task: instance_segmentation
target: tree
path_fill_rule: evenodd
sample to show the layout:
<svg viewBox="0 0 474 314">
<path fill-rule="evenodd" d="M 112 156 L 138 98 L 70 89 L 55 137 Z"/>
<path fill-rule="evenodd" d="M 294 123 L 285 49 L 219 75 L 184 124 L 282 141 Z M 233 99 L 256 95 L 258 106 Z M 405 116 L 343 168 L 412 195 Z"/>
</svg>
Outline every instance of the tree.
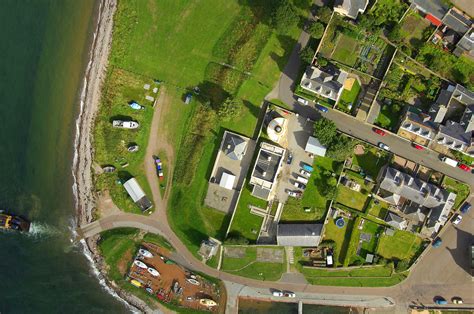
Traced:
<svg viewBox="0 0 474 314">
<path fill-rule="evenodd" d="M 303 61 L 306 63 L 311 64 L 314 56 L 315 52 L 310 46 L 306 46 L 299 54 L 302 61 Z"/>
<path fill-rule="evenodd" d="M 287 32 L 289 28 L 298 23 L 299 19 L 298 13 L 296 11 L 291 1 L 280 0 L 275 10 L 272 15 L 272 22 L 275 28 L 280 32 Z"/>
<path fill-rule="evenodd" d="M 328 146 L 327 156 L 337 161 L 342 161 L 346 159 L 346 157 L 352 153 L 354 142 L 351 138 L 345 136 L 339 135 L 337 137 L 330 146 Z"/>
<path fill-rule="evenodd" d="M 308 31 L 311 36 L 316 39 L 320 39 L 323 35 L 324 31 L 324 27 L 325 28 L 323 24 L 318 22 L 314 22 L 310 27 Z"/>
<path fill-rule="evenodd" d="M 314 123 L 314 136 L 318 139 L 321 144 L 327 147 L 331 145 L 336 137 L 337 135 L 337 128 L 335 124 L 330 120 L 325 118 L 321 118 Z"/>
<path fill-rule="evenodd" d="M 323 6 L 319 8 L 318 8 L 316 12 L 316 16 L 318 17 L 320 21 L 327 24 L 329 22 L 332 12 L 332 10 L 327 6 Z"/>
<path fill-rule="evenodd" d="M 228 121 L 239 116 L 241 113 L 243 107 L 243 103 L 241 99 L 234 99 L 229 97 L 223 102 L 217 106 L 216 111 L 217 114 L 219 118 L 223 121 Z"/>
<path fill-rule="evenodd" d="M 391 41 L 397 43 L 399 43 L 403 38 L 401 28 L 399 24 L 393 27 L 393 28 L 388 34 L 387 38 Z"/>
</svg>

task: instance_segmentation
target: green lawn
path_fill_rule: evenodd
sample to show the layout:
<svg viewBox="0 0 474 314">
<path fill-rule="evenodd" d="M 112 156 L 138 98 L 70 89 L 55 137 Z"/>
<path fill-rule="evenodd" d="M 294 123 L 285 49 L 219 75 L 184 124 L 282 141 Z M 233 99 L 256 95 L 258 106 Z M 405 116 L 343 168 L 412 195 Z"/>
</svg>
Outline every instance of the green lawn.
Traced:
<svg viewBox="0 0 474 314">
<path fill-rule="evenodd" d="M 112 69 L 108 74 L 100 107 L 96 120 L 94 134 L 95 162 L 101 166 L 111 165 L 118 169 L 112 173 L 106 173 L 96 176 L 96 188 L 103 191 L 108 189 L 115 204 L 121 209 L 128 212 L 141 213 L 140 208 L 134 203 L 121 184 L 130 178 L 135 177 L 147 195 L 151 198 L 151 192 L 142 166 L 148 141 L 148 136 L 153 113 L 152 103 L 144 98 L 146 94 L 151 94 L 157 98 L 157 94 L 144 91 L 143 87 L 145 83 L 152 84 L 152 80 L 143 76 L 119 69 Z M 133 130 L 112 128 L 112 120 L 131 120 L 140 122 L 140 128 Z M 133 100 L 144 106 L 146 110 L 136 110 L 129 108 L 128 103 Z M 139 151 L 131 154 L 127 149 L 129 145 L 139 145 Z"/>
<path fill-rule="evenodd" d="M 256 206 L 266 210 L 267 202 L 251 195 L 251 186 L 246 184 L 246 187 L 242 190 L 238 205 L 237 206 L 229 233 L 233 236 L 241 236 L 247 238 L 251 242 L 255 242 L 258 236 L 263 219 L 262 217 L 250 213 L 249 205 Z"/>
<path fill-rule="evenodd" d="M 257 247 L 240 247 L 245 249 L 245 256 L 241 258 L 233 258 L 224 256 L 221 266 L 222 271 L 241 276 L 261 280 L 276 281 L 280 279 L 282 274 L 286 271 L 286 263 L 262 262 L 257 261 Z M 282 251 L 283 251 L 283 248 L 279 248 L 271 247 Z M 285 262 L 284 252 L 283 254 L 283 259 Z"/>
<path fill-rule="evenodd" d="M 457 194 L 455 201 L 454 209 L 458 209 L 462 203 L 466 200 L 469 195 L 470 191 L 469 186 L 465 184 L 455 180 L 447 176 L 445 176 L 442 185 L 445 186 L 448 191 L 453 192 Z"/>
<path fill-rule="evenodd" d="M 339 40 L 337 45 L 331 58 L 337 61 L 349 66 L 354 66 L 357 60 L 359 53 L 360 48 L 359 43 L 356 39 L 350 37 L 344 34 L 339 34 Z"/>
<path fill-rule="evenodd" d="M 365 153 L 361 155 L 353 155 L 353 163 L 357 165 L 362 168 L 365 173 L 370 176 L 375 180 L 381 168 L 387 163 L 388 159 L 388 154 L 385 152 L 374 147 L 365 148 Z"/>
<path fill-rule="evenodd" d="M 366 233 L 371 235 L 371 238 L 369 242 L 363 241 L 360 254 L 364 259 L 366 255 L 365 254 L 370 253 L 374 254 L 375 253 L 378 241 L 377 242 L 378 237 L 376 236 L 382 233 L 384 228 L 380 225 L 368 220 L 365 220 L 361 231 L 362 233 Z"/>
<path fill-rule="evenodd" d="M 379 201 L 378 205 L 377 203 L 376 205 L 373 199 L 372 199 L 369 204 L 368 207 L 368 214 L 381 219 L 385 219 L 386 215 L 388 211 L 388 204 L 384 202 Z"/>
<path fill-rule="evenodd" d="M 335 201 L 346 206 L 360 211 L 364 210 L 368 201 L 369 195 L 374 187 L 373 183 L 369 182 L 366 184 L 364 179 L 360 178 L 354 172 L 347 171 L 346 176 L 349 180 L 354 181 L 359 184 L 360 184 L 361 188 L 359 192 L 353 190 L 347 187 L 342 184 L 339 185 L 337 191 L 337 196 Z"/>
<path fill-rule="evenodd" d="M 350 241 L 353 225 L 354 227 L 354 220 L 345 218 L 344 219 L 346 223 L 343 228 L 338 228 L 335 224 L 335 219 L 330 218 L 325 226 L 324 240 L 331 240 L 335 242 L 334 254 L 335 258 L 334 258 L 336 266 L 343 265 L 346 257 L 347 249 Z"/>
<path fill-rule="evenodd" d="M 385 258 L 389 259 L 410 260 L 415 257 L 420 250 L 422 245 L 422 239 L 418 236 L 414 234 L 407 231 L 396 230 L 393 236 L 382 235 L 380 238 L 379 244 L 377 249 L 377 253 Z"/>
<path fill-rule="evenodd" d="M 361 87 L 358 81 L 359 80 L 355 80 L 351 90 L 349 90 L 343 89 L 338 105 L 338 109 L 339 108 L 343 111 L 350 113 L 350 111 L 348 107 L 351 103 L 352 107 L 355 107 L 358 96 L 361 90 Z"/>
</svg>

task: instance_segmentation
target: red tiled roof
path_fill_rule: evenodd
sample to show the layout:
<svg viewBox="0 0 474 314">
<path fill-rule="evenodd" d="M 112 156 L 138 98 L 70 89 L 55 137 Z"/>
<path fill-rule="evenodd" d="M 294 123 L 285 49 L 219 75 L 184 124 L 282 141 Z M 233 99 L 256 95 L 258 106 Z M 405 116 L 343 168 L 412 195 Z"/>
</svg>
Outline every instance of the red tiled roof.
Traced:
<svg viewBox="0 0 474 314">
<path fill-rule="evenodd" d="M 430 14 L 427 14 L 425 17 L 425 19 L 429 20 L 433 25 L 438 26 L 442 24 L 442 21 L 440 20 L 436 17 Z"/>
</svg>

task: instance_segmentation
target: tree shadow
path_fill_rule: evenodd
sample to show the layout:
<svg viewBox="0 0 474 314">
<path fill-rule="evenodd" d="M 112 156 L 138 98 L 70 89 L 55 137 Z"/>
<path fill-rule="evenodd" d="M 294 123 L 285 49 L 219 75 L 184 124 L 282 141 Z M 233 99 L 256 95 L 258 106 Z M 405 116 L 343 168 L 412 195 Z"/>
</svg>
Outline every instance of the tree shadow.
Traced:
<svg viewBox="0 0 474 314">
<path fill-rule="evenodd" d="M 208 235 L 207 235 L 199 230 L 198 230 L 194 228 L 189 228 L 183 233 L 190 243 L 191 243 L 196 246 L 200 246 L 202 241 L 208 239 Z"/>
<path fill-rule="evenodd" d="M 231 94 L 225 90 L 222 86 L 214 82 L 206 80 L 197 85 L 200 91 L 199 95 L 196 95 L 196 97 L 200 102 L 205 103 L 210 102 L 211 107 L 215 109 L 217 105 L 221 103 L 227 99 Z"/>
<path fill-rule="evenodd" d="M 259 20 L 259 22 L 272 27 L 272 15 L 275 9 L 281 1 L 279 0 L 239 0 L 239 5 L 247 7 L 251 10 L 254 17 Z M 298 0 L 303 1 L 305 0 Z"/>
<path fill-rule="evenodd" d="M 118 172 L 118 178 L 119 178 L 121 182 L 125 182 L 134 177 L 127 171 L 121 170 L 119 171 Z"/>
</svg>

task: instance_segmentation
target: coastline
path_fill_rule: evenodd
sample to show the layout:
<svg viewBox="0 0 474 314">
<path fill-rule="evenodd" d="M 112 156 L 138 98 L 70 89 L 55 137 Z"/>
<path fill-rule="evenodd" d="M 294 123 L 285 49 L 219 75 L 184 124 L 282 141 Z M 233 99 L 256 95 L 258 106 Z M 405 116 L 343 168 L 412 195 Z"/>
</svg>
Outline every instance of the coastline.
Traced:
<svg viewBox="0 0 474 314">
<path fill-rule="evenodd" d="M 113 19 L 117 4 L 117 0 L 101 0 L 89 54 L 89 59 L 81 88 L 79 112 L 76 119 L 76 125 L 74 145 L 74 153 L 72 169 L 73 183 L 72 187 L 76 206 L 76 225 L 79 226 L 93 221 L 93 211 L 96 205 L 96 197 L 94 193 L 92 166 L 93 166 L 93 129 L 97 112 L 99 108 L 103 84 L 107 71 L 109 55 L 112 43 L 113 25 Z M 89 239 L 80 241 L 85 256 L 90 263 L 91 271 L 97 278 L 102 287 L 109 293 L 125 304 L 133 312 L 142 312 L 149 313 L 153 311 L 142 300 L 121 289 L 115 283 L 108 280 L 106 266 L 97 248 L 98 235 Z"/>
</svg>

